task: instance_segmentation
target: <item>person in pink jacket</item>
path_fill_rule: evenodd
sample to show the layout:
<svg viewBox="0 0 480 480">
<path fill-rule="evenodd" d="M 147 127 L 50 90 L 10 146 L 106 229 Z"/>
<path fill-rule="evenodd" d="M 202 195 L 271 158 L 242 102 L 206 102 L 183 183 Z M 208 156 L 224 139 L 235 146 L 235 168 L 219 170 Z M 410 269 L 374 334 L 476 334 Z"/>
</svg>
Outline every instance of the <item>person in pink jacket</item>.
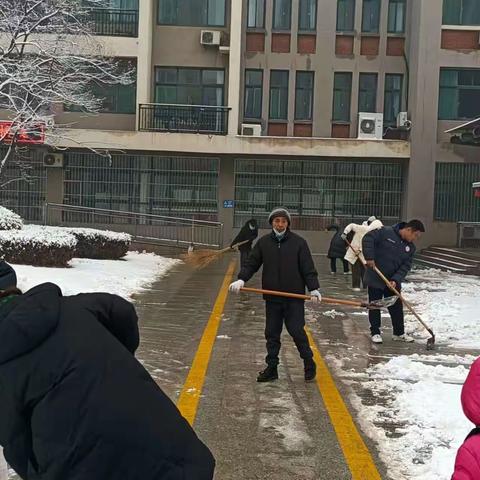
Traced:
<svg viewBox="0 0 480 480">
<path fill-rule="evenodd" d="M 476 480 L 480 479 L 480 357 L 472 365 L 469 373 L 462 389 L 461 397 L 461 401 L 464 413 L 469 420 L 476 426 L 469 434 L 458 450 L 455 463 L 455 469 L 451 480 Z"/>
</svg>

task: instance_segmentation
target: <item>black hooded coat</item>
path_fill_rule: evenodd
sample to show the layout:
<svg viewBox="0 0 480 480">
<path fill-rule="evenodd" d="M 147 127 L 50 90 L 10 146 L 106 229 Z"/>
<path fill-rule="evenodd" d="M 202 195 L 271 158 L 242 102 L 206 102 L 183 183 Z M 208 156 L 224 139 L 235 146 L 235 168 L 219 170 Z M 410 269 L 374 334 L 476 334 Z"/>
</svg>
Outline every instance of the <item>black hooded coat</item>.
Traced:
<svg viewBox="0 0 480 480">
<path fill-rule="evenodd" d="M 334 231 L 335 233 L 331 240 L 329 248 L 327 255 L 328 258 L 344 258 L 346 254 L 347 250 L 347 245 L 345 241 L 341 237 L 342 231 L 341 233 L 338 225 L 330 225 L 327 230 L 330 231 Z"/>
<path fill-rule="evenodd" d="M 15 271 L 9 264 L 2 260 L 0 260 L 0 290 L 3 290 L 9 287 L 14 287 L 17 283 L 17 279 Z"/>
<path fill-rule="evenodd" d="M 258 234 L 258 227 L 257 223 L 255 219 L 251 219 L 245 223 L 237 235 L 232 242 L 230 246 L 234 246 L 234 245 L 244 241 L 249 240 L 248 242 L 238 247 L 239 251 L 250 252 L 252 245 L 253 241 L 257 238 Z M 250 223 L 254 227 L 252 230 L 250 227 Z"/>
<path fill-rule="evenodd" d="M 209 480 L 213 478 L 214 458 L 176 408 L 133 355 L 139 343 L 137 317 L 133 305 L 118 296 L 104 293 L 95 293 L 64 297 L 56 285 L 47 282 L 0 306 L 0 440 L 7 461 L 24 480 Z"/>
</svg>

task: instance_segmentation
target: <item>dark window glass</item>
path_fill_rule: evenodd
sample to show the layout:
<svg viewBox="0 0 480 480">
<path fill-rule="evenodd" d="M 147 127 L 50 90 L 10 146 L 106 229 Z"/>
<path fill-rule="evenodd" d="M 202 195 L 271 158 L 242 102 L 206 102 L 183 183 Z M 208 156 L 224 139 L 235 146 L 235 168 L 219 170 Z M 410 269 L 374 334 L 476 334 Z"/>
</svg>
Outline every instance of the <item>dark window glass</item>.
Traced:
<svg viewBox="0 0 480 480">
<path fill-rule="evenodd" d="M 443 18 L 442 23 L 445 25 L 480 25 L 480 2 L 477 0 L 443 0 Z"/>
<path fill-rule="evenodd" d="M 269 119 L 288 120 L 288 90 L 289 72 L 282 70 L 272 70 L 270 76 L 270 102 Z"/>
<path fill-rule="evenodd" d="M 248 17 L 247 24 L 248 28 L 264 28 L 265 24 L 264 20 L 265 16 L 265 0 L 248 0 Z"/>
<path fill-rule="evenodd" d="M 247 69 L 245 72 L 245 88 L 244 111 L 244 117 L 249 118 L 260 119 L 262 116 L 262 100 L 263 78 L 263 71 L 259 70 Z"/>
<path fill-rule="evenodd" d="M 158 0 L 158 23 L 166 25 L 210 26 L 225 26 L 225 0 Z"/>
<path fill-rule="evenodd" d="M 384 124 L 389 125 L 396 124 L 396 117 L 401 110 L 402 102 L 403 78 L 403 74 L 385 74 L 384 115 Z"/>
<path fill-rule="evenodd" d="M 333 115 L 332 117 L 333 121 L 339 121 L 350 122 L 351 91 L 352 85 L 352 73 L 348 72 L 338 72 L 334 74 L 333 110 Z"/>
<path fill-rule="evenodd" d="M 379 33 L 380 13 L 380 0 L 363 0 L 362 23 L 362 32 L 369 33 Z"/>
<path fill-rule="evenodd" d="M 388 33 L 404 33 L 405 29 L 406 4 L 406 0 L 389 0 L 388 23 Z"/>
<path fill-rule="evenodd" d="M 296 76 L 295 115 L 295 120 L 312 120 L 313 100 L 314 72 L 301 71 L 297 71 Z"/>
<path fill-rule="evenodd" d="M 291 26 L 291 0 L 274 0 L 273 15 L 273 30 L 290 30 Z"/>
<path fill-rule="evenodd" d="M 316 31 L 317 4 L 317 0 L 300 0 L 299 7 L 299 18 L 298 29 L 301 31 Z"/>
<path fill-rule="evenodd" d="M 377 84 L 377 79 L 378 75 L 375 73 L 360 73 L 359 80 L 359 87 L 358 110 L 360 112 L 376 112 Z"/>
<path fill-rule="evenodd" d="M 336 30 L 341 31 L 350 32 L 354 30 L 355 8 L 355 0 L 338 0 L 337 7 L 337 23 Z"/>
</svg>

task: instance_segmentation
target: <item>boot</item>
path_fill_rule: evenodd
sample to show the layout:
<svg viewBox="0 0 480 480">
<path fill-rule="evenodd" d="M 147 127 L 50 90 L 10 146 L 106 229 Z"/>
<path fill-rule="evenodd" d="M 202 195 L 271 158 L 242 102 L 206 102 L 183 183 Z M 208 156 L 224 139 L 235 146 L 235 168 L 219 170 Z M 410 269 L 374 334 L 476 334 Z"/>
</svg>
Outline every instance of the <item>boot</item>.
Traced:
<svg viewBox="0 0 480 480">
<path fill-rule="evenodd" d="M 316 365 L 312 358 L 309 360 L 304 361 L 304 377 L 306 382 L 310 382 L 314 380 L 316 376 Z"/>
<path fill-rule="evenodd" d="M 263 371 L 261 371 L 257 377 L 257 382 L 267 382 L 271 381 L 279 379 L 278 378 L 278 373 L 277 366 L 272 366 L 268 365 Z"/>
</svg>

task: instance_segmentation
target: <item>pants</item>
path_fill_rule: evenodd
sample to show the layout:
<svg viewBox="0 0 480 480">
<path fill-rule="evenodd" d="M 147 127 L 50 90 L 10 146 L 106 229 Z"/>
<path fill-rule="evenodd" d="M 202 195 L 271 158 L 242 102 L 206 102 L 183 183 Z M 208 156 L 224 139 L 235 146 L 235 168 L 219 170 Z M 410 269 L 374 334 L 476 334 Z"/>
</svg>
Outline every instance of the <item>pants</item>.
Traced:
<svg viewBox="0 0 480 480">
<path fill-rule="evenodd" d="M 352 287 L 355 288 L 361 288 L 361 287 L 363 283 L 363 277 L 365 270 L 365 268 L 359 259 L 358 259 L 352 267 Z"/>
<path fill-rule="evenodd" d="M 313 353 L 309 345 L 308 339 L 304 329 L 305 324 L 304 311 L 304 301 L 286 300 L 281 302 L 266 301 L 266 324 L 265 333 L 267 353 L 266 360 L 267 365 L 272 366 L 277 366 L 279 362 L 279 353 L 281 345 L 280 340 L 284 321 L 288 332 L 293 339 L 302 359 L 307 362 L 313 360 Z"/>
<path fill-rule="evenodd" d="M 394 335 L 404 335 L 404 321 L 403 304 L 401 300 L 398 300 L 393 306 L 388 308 L 392 323 Z M 368 311 L 370 325 L 371 335 L 380 334 L 381 318 L 381 310 L 371 310 Z M 369 301 L 379 300 L 383 298 L 394 296 L 394 295 L 386 286 L 385 290 L 368 287 L 368 293 Z"/>
<path fill-rule="evenodd" d="M 331 258 L 330 260 L 331 272 L 337 273 L 336 272 L 336 262 L 337 258 Z M 344 273 L 347 273 L 349 270 L 349 262 L 345 260 L 340 258 L 343 264 L 343 269 Z"/>
<path fill-rule="evenodd" d="M 251 251 L 251 249 L 243 249 L 241 250 L 240 251 L 240 267 L 242 268 L 245 264 L 245 263 L 249 256 Z"/>
</svg>

